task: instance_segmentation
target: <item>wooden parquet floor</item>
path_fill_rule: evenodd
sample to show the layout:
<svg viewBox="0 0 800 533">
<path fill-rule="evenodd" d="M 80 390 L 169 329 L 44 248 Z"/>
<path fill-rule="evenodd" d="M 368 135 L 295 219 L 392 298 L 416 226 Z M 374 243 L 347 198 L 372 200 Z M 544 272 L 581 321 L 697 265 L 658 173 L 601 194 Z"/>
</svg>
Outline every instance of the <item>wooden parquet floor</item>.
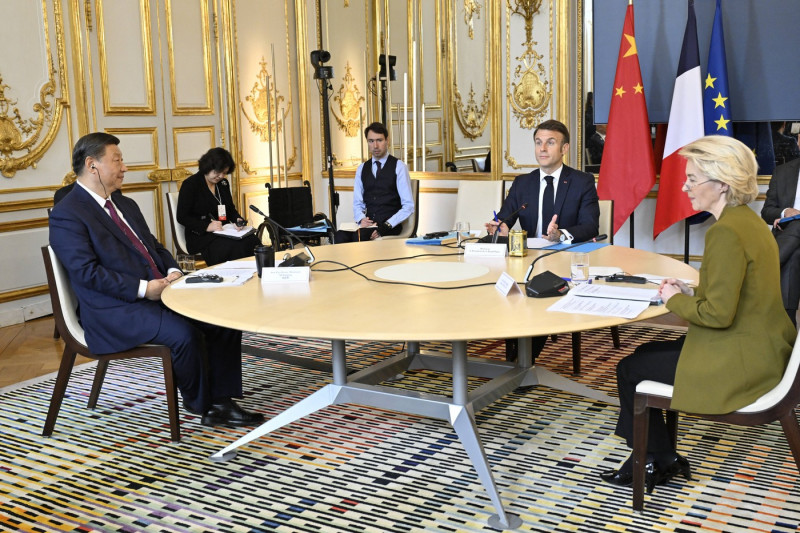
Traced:
<svg viewBox="0 0 800 533">
<path fill-rule="evenodd" d="M 62 340 L 53 338 L 54 320 L 51 316 L 29 321 L 23 324 L 16 325 L 0 328 L 0 387 L 11 385 L 57 371 L 59 366 L 64 346 Z M 670 313 L 648 322 L 669 325 L 686 326 L 685 322 Z M 90 361 L 89 359 L 79 356 L 76 365 Z"/>
<path fill-rule="evenodd" d="M 0 328 L 0 388 L 57 371 L 60 363 L 64 345 L 62 341 L 53 338 L 54 326 L 54 321 L 52 317 L 45 317 L 17 325 Z M 75 364 L 81 364 L 90 360 L 79 356 Z"/>
</svg>

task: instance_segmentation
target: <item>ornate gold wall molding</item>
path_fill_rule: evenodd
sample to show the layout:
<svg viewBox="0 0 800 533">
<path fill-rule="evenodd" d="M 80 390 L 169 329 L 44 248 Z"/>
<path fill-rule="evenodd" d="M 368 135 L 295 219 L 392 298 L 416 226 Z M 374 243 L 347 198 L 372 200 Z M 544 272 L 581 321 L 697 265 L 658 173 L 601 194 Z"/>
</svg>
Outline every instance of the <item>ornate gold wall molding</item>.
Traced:
<svg viewBox="0 0 800 533">
<path fill-rule="evenodd" d="M 533 17 L 538 14 L 543 0 L 514 0 L 514 5 L 508 0 L 510 15 L 520 15 L 525 21 L 525 51 L 519 56 L 515 57 L 516 64 L 513 78 L 508 87 L 509 101 L 512 107 L 514 116 L 518 119 L 520 126 L 525 129 L 533 129 L 540 119 L 546 112 L 552 95 L 549 81 L 546 77 L 546 70 L 541 61 L 544 57 L 533 48 L 538 44 L 532 37 L 533 25 Z"/>
<path fill-rule="evenodd" d="M 250 125 L 251 131 L 258 133 L 262 142 L 272 142 L 283 128 L 283 124 L 291 109 L 291 101 L 285 110 L 276 114 L 276 107 L 280 110 L 280 105 L 285 99 L 274 86 L 263 55 L 260 64 L 261 68 L 251 89 L 250 94 L 245 97 L 245 101 L 250 103 L 253 115 L 248 112 L 243 102 L 240 101 L 240 108 Z"/>
<path fill-rule="evenodd" d="M 468 34 L 470 39 L 474 39 L 474 18 L 480 18 L 480 12 L 482 7 L 477 0 L 464 0 L 464 21 L 468 28 Z"/>
<path fill-rule="evenodd" d="M 458 87 L 454 84 L 453 88 L 455 103 L 454 113 L 457 121 L 465 137 L 473 140 L 481 136 L 488 122 L 490 106 L 490 92 L 488 86 L 485 90 L 480 105 L 475 101 L 475 93 L 472 83 L 470 85 L 469 97 L 465 105 L 462 101 L 462 97 Z"/>
<path fill-rule="evenodd" d="M 356 137 L 360 134 L 361 118 L 361 105 L 365 100 L 355 83 L 355 78 L 351 75 L 352 68 L 348 60 L 345 67 L 346 71 L 343 82 L 333 100 L 338 103 L 338 113 L 335 106 L 330 107 L 339 128 L 348 137 Z"/>
<path fill-rule="evenodd" d="M 20 170 L 36 166 L 53 142 L 60 126 L 63 108 L 68 102 L 64 95 L 65 79 L 65 52 L 64 48 L 61 4 L 60 0 L 54 0 L 52 6 L 55 23 L 55 39 L 59 70 L 55 68 L 51 49 L 47 2 L 42 0 L 41 8 L 42 24 L 44 32 L 48 79 L 40 88 L 38 101 L 32 105 L 29 112 L 35 116 L 22 116 L 29 111 L 17 107 L 18 99 L 14 97 L 14 89 L 4 82 L 0 74 L 0 171 L 4 177 L 11 178 Z M 56 92 L 59 87 L 61 95 L 56 97 Z"/>
</svg>

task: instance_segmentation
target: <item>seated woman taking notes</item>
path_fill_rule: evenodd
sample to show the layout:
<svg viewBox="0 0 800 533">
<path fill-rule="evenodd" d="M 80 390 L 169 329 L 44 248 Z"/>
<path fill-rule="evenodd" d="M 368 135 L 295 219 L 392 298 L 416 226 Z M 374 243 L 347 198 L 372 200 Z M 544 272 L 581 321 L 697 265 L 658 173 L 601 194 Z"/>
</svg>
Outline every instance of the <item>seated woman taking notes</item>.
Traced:
<svg viewBox="0 0 800 533">
<path fill-rule="evenodd" d="M 245 222 L 234 205 L 229 184 L 226 177 L 235 167 L 235 163 L 230 153 L 222 148 L 212 148 L 199 159 L 199 171 L 182 183 L 179 195 L 177 210 L 177 219 L 186 229 L 186 240 L 189 253 L 200 253 L 207 264 L 212 265 L 253 255 L 255 246 L 261 244 L 254 234 L 240 239 L 232 238 L 216 234 L 226 223 L 240 224 Z"/>
<path fill-rule="evenodd" d="M 615 434 L 625 439 L 628 447 L 633 447 L 633 401 L 637 384 L 646 379 L 674 385 L 671 407 L 676 410 L 704 414 L 723 414 L 735 411 L 751 403 L 774 387 L 782 377 L 797 334 L 783 307 L 781 296 L 778 248 L 765 223 L 746 205 L 758 195 L 756 158 L 743 143 L 729 137 L 705 136 L 685 146 L 679 153 L 687 160 L 683 189 L 695 210 L 710 212 L 717 220 L 707 231 L 698 287 L 694 290 L 679 280 L 667 279 L 662 282 L 659 295 L 670 311 L 689 322 L 687 334 L 678 340 L 645 343 L 617 364 L 617 382 L 621 408 Z M 663 416 L 651 412 L 648 442 L 648 461 L 646 467 L 646 486 L 668 483 L 676 474 L 691 479 L 690 463 L 674 450 Z M 620 486 L 632 485 L 632 459 L 628 458 L 619 468 L 602 472 L 599 476 L 606 482 Z"/>
</svg>

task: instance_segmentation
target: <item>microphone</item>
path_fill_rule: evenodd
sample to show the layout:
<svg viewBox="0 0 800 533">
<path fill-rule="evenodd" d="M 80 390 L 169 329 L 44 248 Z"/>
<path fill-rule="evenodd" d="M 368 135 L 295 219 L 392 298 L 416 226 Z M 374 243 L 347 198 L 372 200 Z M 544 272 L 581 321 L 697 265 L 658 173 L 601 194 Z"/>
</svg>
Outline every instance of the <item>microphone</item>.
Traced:
<svg viewBox="0 0 800 533">
<path fill-rule="evenodd" d="M 314 255 L 298 236 L 265 214 L 255 206 L 251 204 L 249 208 L 256 213 L 262 216 L 266 222 L 275 226 L 284 231 L 290 239 L 290 243 L 292 238 L 296 240 L 296 242 L 304 247 L 305 253 L 302 252 L 293 257 L 288 257 L 288 252 L 284 257 L 284 261 L 277 266 L 281 267 L 296 266 L 302 266 L 311 263 L 315 260 Z M 277 246 L 277 242 L 273 244 Z"/>
<path fill-rule="evenodd" d="M 545 257 L 588 243 L 600 241 L 607 239 L 607 234 L 601 234 L 594 238 L 586 241 L 571 244 L 569 246 L 546 253 L 537 257 L 533 260 L 526 273 L 525 279 L 526 285 L 526 294 L 530 297 L 540 298 L 560 296 L 566 293 L 569 289 L 566 281 L 550 271 L 543 272 L 530 279 L 530 276 L 536 262 Z"/>
<path fill-rule="evenodd" d="M 513 212 L 507 217 L 499 221 L 497 228 L 492 236 L 492 241 L 491 239 L 492 244 L 496 244 L 499 235 L 500 227 L 503 223 L 509 226 L 508 221 L 514 217 L 520 212 L 528 207 L 528 203 L 526 202 L 521 205 L 518 209 Z"/>
</svg>

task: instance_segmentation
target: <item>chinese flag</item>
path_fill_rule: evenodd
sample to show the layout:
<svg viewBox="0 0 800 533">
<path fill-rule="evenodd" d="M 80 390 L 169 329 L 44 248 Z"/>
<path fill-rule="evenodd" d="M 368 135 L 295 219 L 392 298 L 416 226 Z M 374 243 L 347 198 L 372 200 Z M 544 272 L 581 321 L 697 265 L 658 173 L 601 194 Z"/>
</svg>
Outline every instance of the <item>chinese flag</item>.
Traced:
<svg viewBox="0 0 800 533">
<path fill-rule="evenodd" d="M 678 154 L 680 149 L 704 135 L 704 120 L 701 77 L 694 0 L 688 0 L 688 16 L 673 94 L 665 143 L 654 222 L 654 238 L 673 224 L 696 213 L 686 195 L 682 190 L 685 179 L 686 160 Z"/>
<path fill-rule="evenodd" d="M 650 128 L 634 33 L 634 20 L 633 5 L 629 3 L 624 22 L 609 115 L 607 132 L 598 181 L 598 194 L 601 199 L 614 200 L 614 234 L 618 231 L 655 184 L 655 171 Z"/>
</svg>

